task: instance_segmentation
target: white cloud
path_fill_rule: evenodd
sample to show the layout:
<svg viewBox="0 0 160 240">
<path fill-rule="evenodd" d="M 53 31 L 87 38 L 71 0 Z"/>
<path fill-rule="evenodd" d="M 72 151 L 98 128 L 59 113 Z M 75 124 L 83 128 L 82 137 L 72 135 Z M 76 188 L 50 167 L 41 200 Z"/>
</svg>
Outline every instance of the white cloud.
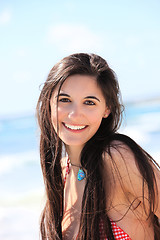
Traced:
<svg viewBox="0 0 160 240">
<path fill-rule="evenodd" d="M 22 70 L 18 71 L 14 73 L 13 74 L 12 78 L 14 83 L 21 84 L 27 83 L 31 81 L 32 79 L 31 73 L 25 70 Z"/>
<path fill-rule="evenodd" d="M 52 44 L 61 51 L 66 52 L 71 52 L 88 51 L 86 52 L 101 51 L 103 48 L 103 40 L 99 35 L 94 33 L 86 26 L 78 24 L 66 24 L 65 23 L 56 25 L 50 27 L 48 31 L 47 40 L 50 44 Z"/>
<path fill-rule="evenodd" d="M 141 44 L 142 44 L 142 38 L 140 36 L 136 35 L 131 35 L 133 36 L 130 35 L 128 36 L 126 36 L 124 43 L 125 43 L 127 47 L 136 47 Z"/>
<path fill-rule="evenodd" d="M 21 47 L 23 48 L 18 48 L 16 54 L 18 57 L 27 57 L 29 53 L 29 50 L 26 48 Z"/>
<path fill-rule="evenodd" d="M 3 10 L 0 14 L 0 25 L 4 25 L 10 22 L 11 18 L 11 14 L 10 10 L 7 9 Z"/>
</svg>

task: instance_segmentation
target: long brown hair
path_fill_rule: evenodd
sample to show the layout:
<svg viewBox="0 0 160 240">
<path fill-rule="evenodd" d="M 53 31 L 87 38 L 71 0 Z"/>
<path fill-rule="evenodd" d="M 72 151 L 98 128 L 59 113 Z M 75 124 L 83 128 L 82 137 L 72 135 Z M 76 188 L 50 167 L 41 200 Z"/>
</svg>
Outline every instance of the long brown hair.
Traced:
<svg viewBox="0 0 160 240">
<path fill-rule="evenodd" d="M 150 204 L 150 215 L 154 212 L 155 206 L 155 190 L 156 183 L 154 173 L 150 163 L 153 159 L 130 138 L 126 136 L 116 133 L 121 123 L 123 109 L 118 82 L 115 74 L 104 59 L 94 54 L 79 53 L 68 56 L 63 59 L 52 68 L 44 85 L 39 98 L 37 106 L 37 116 L 41 132 L 40 137 L 40 157 L 46 193 L 46 203 L 42 214 L 41 223 L 41 232 L 42 240 L 62 239 L 62 234 L 61 225 L 63 214 L 63 191 L 64 187 L 62 177 L 62 173 L 60 161 L 62 156 L 62 142 L 59 138 L 54 129 L 51 122 L 51 118 L 50 99 L 55 88 L 59 85 L 59 90 L 66 79 L 70 76 L 76 74 L 88 75 L 96 77 L 98 86 L 100 87 L 105 98 L 107 106 L 109 106 L 111 112 L 108 118 L 103 119 L 99 128 L 95 135 L 85 144 L 81 154 L 81 164 L 87 171 L 87 179 L 82 201 L 82 209 L 78 239 L 80 240 L 99 239 L 99 230 L 97 227 L 101 219 L 104 223 L 104 230 L 108 239 L 114 239 L 111 228 L 111 224 L 106 211 L 107 192 L 102 177 L 103 162 L 102 155 L 106 150 L 111 156 L 110 148 L 112 144 L 113 140 L 120 140 L 130 147 L 135 156 L 136 162 L 145 182 L 148 184 L 148 197 Z M 156 234 L 160 234 L 157 219 L 154 222 Z"/>
</svg>

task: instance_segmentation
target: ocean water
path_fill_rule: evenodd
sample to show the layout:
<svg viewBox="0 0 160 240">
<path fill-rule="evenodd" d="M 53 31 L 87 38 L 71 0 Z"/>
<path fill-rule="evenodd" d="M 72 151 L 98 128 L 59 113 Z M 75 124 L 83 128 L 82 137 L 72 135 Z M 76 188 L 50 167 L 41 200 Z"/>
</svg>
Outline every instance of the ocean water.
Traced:
<svg viewBox="0 0 160 240">
<path fill-rule="evenodd" d="M 129 104 L 125 106 L 125 116 L 124 121 L 120 130 L 120 132 L 121 132 L 131 137 L 138 143 L 148 152 L 154 157 L 157 162 L 160 162 L 160 101 L 154 101 L 156 102 L 151 102 L 135 103 Z"/>
<path fill-rule="evenodd" d="M 30 115 L 30 116 L 3 118 L 0 119 L 0 239 L 7 240 L 32 240 L 39 239 L 39 220 L 44 201 L 44 190 L 39 157 L 39 136 L 37 124 L 34 116 Z M 160 162 L 160 102 L 150 102 L 138 104 L 133 103 L 126 105 L 125 117 L 123 125 L 120 130 L 120 132 L 127 134 L 140 144 L 140 145 L 152 155 L 159 164 Z"/>
<path fill-rule="evenodd" d="M 39 239 L 39 220 L 43 203 L 43 181 L 40 166 L 38 141 L 39 143 L 38 128 L 36 124 L 35 117 L 31 115 L 31 116 L 8 118 L 0 119 L 0 239 L 7 240 L 28 240 Z"/>
</svg>

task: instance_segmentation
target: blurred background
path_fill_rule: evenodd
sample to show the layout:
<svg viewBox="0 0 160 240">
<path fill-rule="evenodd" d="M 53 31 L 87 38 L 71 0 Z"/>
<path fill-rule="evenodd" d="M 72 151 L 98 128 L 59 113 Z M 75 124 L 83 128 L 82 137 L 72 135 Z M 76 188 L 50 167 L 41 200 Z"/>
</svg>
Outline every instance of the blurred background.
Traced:
<svg viewBox="0 0 160 240">
<path fill-rule="evenodd" d="M 160 58 L 160 0 L 120 0 L 102 0 L 96 1 L 92 0 L 63 0 L 59 1 L 51 0 L 44 1 L 40 0 L 25 1 L 15 0 L 0 0 L 0 239 L 7 240 L 27 240 L 39 239 L 39 219 L 44 201 L 44 191 L 39 159 L 39 134 L 35 114 L 35 109 L 40 91 L 39 87 L 45 80 L 52 66 L 64 56 L 77 52 L 84 52 L 95 53 L 105 58 L 116 73 L 118 77 L 124 103 L 126 108 L 123 125 L 120 131 L 126 133 L 134 139 L 160 163 L 160 74 L 159 70 Z"/>
</svg>

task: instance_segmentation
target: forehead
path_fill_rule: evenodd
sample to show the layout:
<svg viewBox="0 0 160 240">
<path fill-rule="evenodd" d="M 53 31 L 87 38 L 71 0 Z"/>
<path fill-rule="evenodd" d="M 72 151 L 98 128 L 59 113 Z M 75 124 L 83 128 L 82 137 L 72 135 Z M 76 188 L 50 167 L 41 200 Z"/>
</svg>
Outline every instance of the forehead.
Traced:
<svg viewBox="0 0 160 240">
<path fill-rule="evenodd" d="M 70 97 L 78 100 L 79 99 L 85 98 L 88 96 L 94 96 L 100 99 L 101 102 L 106 102 L 105 98 L 102 91 L 100 87 L 98 86 L 96 77 L 95 76 L 83 75 L 76 74 L 76 75 L 69 76 L 64 82 L 60 88 L 60 84 L 58 85 L 57 86 L 53 92 L 51 97 L 51 101 L 56 101 L 58 94 L 62 94 L 63 93 L 69 95 Z"/>
<path fill-rule="evenodd" d="M 69 76 L 65 81 L 62 86 L 60 90 L 60 92 L 66 91 L 71 92 L 76 92 L 76 91 L 80 93 L 84 93 L 89 91 L 90 92 L 97 93 L 101 94 L 102 92 L 100 88 L 97 83 L 97 80 L 95 76 L 81 75 L 77 74 L 75 75 Z"/>
</svg>

